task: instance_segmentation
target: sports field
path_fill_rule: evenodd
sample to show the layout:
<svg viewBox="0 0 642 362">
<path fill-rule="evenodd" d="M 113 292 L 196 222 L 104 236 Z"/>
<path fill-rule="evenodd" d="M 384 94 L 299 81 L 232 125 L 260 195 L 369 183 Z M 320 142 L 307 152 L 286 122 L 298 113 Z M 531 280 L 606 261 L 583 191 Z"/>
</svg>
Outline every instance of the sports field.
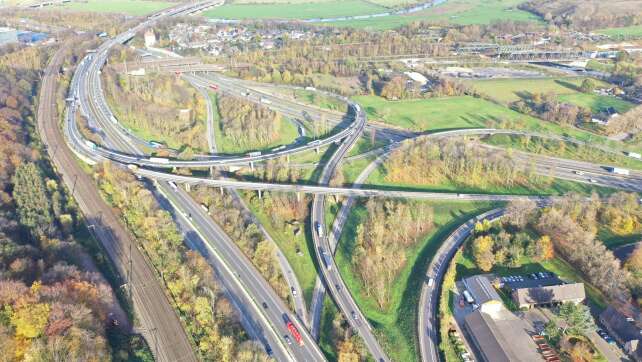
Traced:
<svg viewBox="0 0 642 362">
<path fill-rule="evenodd" d="M 209 18 L 236 19 L 305 19 L 328 18 L 378 13 L 387 11 L 385 7 L 377 5 L 361 0 L 331 0 L 333 1 L 311 2 L 297 2 L 289 4 L 280 3 L 272 4 L 228 4 L 214 8 L 203 13 L 203 15 Z"/>
<path fill-rule="evenodd" d="M 83 2 L 68 2 L 64 7 L 69 9 L 83 11 L 107 13 L 122 13 L 137 16 L 141 16 L 149 14 L 169 7 L 175 5 L 175 3 L 159 1 L 124 0 L 87 0 Z"/>
</svg>

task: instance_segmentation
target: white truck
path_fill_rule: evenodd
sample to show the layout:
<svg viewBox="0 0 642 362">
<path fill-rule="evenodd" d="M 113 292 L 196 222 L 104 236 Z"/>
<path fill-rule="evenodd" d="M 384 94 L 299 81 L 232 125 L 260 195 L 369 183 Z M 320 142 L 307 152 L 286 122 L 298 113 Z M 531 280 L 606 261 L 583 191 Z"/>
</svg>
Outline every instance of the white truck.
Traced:
<svg viewBox="0 0 642 362">
<path fill-rule="evenodd" d="M 621 175 L 629 175 L 630 173 L 631 172 L 627 169 L 615 167 L 607 167 L 607 171 L 608 171 L 611 173 Z"/>
<path fill-rule="evenodd" d="M 261 156 L 261 152 L 259 151 L 254 151 L 256 152 L 251 152 L 247 153 L 247 156 L 250 157 L 256 157 Z"/>
<path fill-rule="evenodd" d="M 165 158 L 155 157 L 151 157 L 147 160 L 149 160 L 149 162 L 163 164 L 167 164 L 169 163 L 169 159 Z"/>
<path fill-rule="evenodd" d="M 316 230 L 319 237 L 319 238 L 323 238 L 324 236 L 323 228 L 321 224 L 318 221 L 316 224 Z"/>
<path fill-rule="evenodd" d="M 626 155 L 629 157 L 637 159 L 642 159 L 642 155 L 639 153 L 629 152 L 625 152 L 625 156 Z"/>
</svg>

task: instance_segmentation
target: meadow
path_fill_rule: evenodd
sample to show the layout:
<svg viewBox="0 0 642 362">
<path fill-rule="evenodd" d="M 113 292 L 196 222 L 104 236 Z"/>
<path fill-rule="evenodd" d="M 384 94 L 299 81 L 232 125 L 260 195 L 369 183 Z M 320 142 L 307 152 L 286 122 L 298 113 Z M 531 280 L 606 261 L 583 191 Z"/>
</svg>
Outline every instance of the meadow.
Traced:
<svg viewBox="0 0 642 362">
<path fill-rule="evenodd" d="M 107 1 L 99 0 L 87 0 L 83 2 L 70 2 L 64 5 L 64 7 L 72 10 L 96 12 L 107 13 L 122 13 L 135 16 L 143 16 L 175 5 L 175 3 L 160 1 L 123 0 L 111 0 Z"/>
<path fill-rule="evenodd" d="M 616 38 L 620 37 L 621 38 L 642 38 L 642 25 L 638 25 L 634 26 L 613 28 L 609 28 L 597 30 L 596 32 L 610 36 Z"/>
<path fill-rule="evenodd" d="M 235 19 L 299 19 L 328 18 L 378 13 L 387 11 L 385 7 L 361 0 L 331 0 L 333 1 L 312 2 L 278 3 L 266 4 L 268 3 L 254 4 L 227 4 L 209 10 L 203 13 L 204 17 L 212 18 Z"/>
</svg>

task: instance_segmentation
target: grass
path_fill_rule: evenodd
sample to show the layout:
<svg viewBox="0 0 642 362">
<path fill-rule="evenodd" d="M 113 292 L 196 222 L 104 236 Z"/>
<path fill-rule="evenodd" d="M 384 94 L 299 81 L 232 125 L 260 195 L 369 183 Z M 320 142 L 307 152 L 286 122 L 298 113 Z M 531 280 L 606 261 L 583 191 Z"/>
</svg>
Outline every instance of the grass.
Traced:
<svg viewBox="0 0 642 362">
<path fill-rule="evenodd" d="M 217 106 L 217 97 L 216 93 L 210 92 L 210 97 L 212 101 L 213 111 L 214 134 L 218 150 L 219 153 L 238 154 L 246 153 L 250 151 L 266 151 L 283 144 L 291 144 L 298 136 L 298 131 L 296 126 L 283 117 L 281 118 L 280 128 L 278 132 L 280 138 L 268 144 L 256 147 L 244 146 L 240 146 L 234 143 L 232 139 L 224 135 L 221 128 L 221 120 Z"/>
<path fill-rule="evenodd" d="M 386 8 L 363 0 L 335 0 L 333 1 L 325 1 L 320 4 L 312 2 L 305 3 L 301 2 L 289 4 L 285 3 L 271 4 L 226 4 L 207 11 L 202 14 L 206 17 L 211 18 L 236 19 L 305 19 L 328 18 L 378 13 L 386 11 Z"/>
<path fill-rule="evenodd" d="M 355 247 L 356 228 L 366 218 L 366 211 L 362 203 L 355 207 L 349 216 L 338 246 L 335 258 L 342 276 L 360 308 L 375 330 L 375 334 L 381 337 L 380 341 L 393 361 L 403 361 L 417 360 L 418 354 L 416 335 L 416 325 L 417 307 L 421 286 L 424 280 L 425 271 L 430 260 L 442 241 L 459 225 L 475 215 L 497 206 L 489 203 L 455 202 L 430 202 L 435 212 L 435 226 L 432 232 L 427 235 L 416 245 L 406 250 L 406 265 L 400 272 L 392 286 L 390 306 L 385 310 L 380 310 L 375 300 L 364 294 L 361 282 L 351 262 L 351 256 Z"/>
<path fill-rule="evenodd" d="M 583 146 L 573 143 L 534 137 L 530 137 L 527 144 L 527 138 L 523 136 L 498 134 L 482 139 L 486 143 L 504 148 L 513 149 L 538 154 L 597 163 L 601 163 L 619 166 L 631 169 L 635 169 L 642 170 L 642 161 L 620 154 L 610 153 L 587 145 Z"/>
<path fill-rule="evenodd" d="M 368 114 L 369 119 L 416 131 L 433 131 L 464 128 L 484 128 L 488 127 L 524 130 L 546 134 L 550 133 L 574 138 L 578 140 L 598 144 L 606 145 L 614 149 L 628 149 L 632 151 L 638 150 L 636 145 L 625 145 L 602 136 L 574 127 L 565 127 L 530 116 L 519 113 L 502 105 L 479 98 L 464 96 L 394 101 L 388 101 L 383 98 L 375 96 L 359 96 L 352 98 L 362 105 Z M 508 94 L 505 88 L 493 86 L 488 90 L 500 98 L 502 93 Z M 527 86 L 520 79 L 517 84 L 510 84 L 511 94 L 520 90 L 519 86 Z M 559 87 L 563 85 L 547 82 L 550 87 Z"/>
<path fill-rule="evenodd" d="M 109 13 L 122 13 L 135 16 L 142 16 L 173 6 L 175 3 L 160 1 L 123 0 L 86 0 L 82 2 L 71 2 L 64 5 L 64 8 L 73 10 L 94 12 Z"/>
<path fill-rule="evenodd" d="M 563 102 L 572 104 L 586 108 L 591 110 L 592 112 L 597 113 L 610 107 L 614 108 L 619 113 L 623 113 L 629 110 L 635 106 L 634 104 L 616 97 L 610 96 L 604 96 L 595 94 L 578 93 L 574 94 L 559 95 L 558 99 Z"/>
<path fill-rule="evenodd" d="M 600 227 L 598 230 L 597 239 L 602 241 L 608 249 L 614 249 L 620 246 L 628 244 L 637 242 L 642 240 L 642 230 L 639 229 L 635 232 L 631 234 L 625 235 L 621 235 L 613 233 L 612 231 L 605 227 Z"/>
<path fill-rule="evenodd" d="M 317 275 L 313 253 L 312 255 L 313 247 L 309 226 L 307 222 L 298 226 L 305 230 L 298 235 L 294 235 L 292 226 L 282 230 L 273 227 L 266 209 L 248 199 L 256 195 L 253 193 L 244 192 L 243 195 L 247 202 L 248 206 L 268 232 L 285 256 L 292 268 L 301 286 L 306 304 L 310 304 Z M 296 253 L 298 248 L 300 255 Z"/>
<path fill-rule="evenodd" d="M 321 316 L 319 332 L 319 346 L 327 359 L 330 361 L 338 361 L 336 342 L 332 336 L 333 330 L 333 322 L 338 312 L 337 308 L 331 300 L 331 298 L 324 298 L 324 303 Z"/>
<path fill-rule="evenodd" d="M 642 25 L 636 25 L 635 26 L 621 27 L 600 29 L 595 32 L 600 33 L 616 38 L 642 38 Z"/>
<path fill-rule="evenodd" d="M 396 15 L 385 17 L 370 19 L 343 21 L 330 23 L 334 26 L 346 26 L 358 28 L 369 28 L 375 30 L 382 30 L 395 28 L 400 26 L 419 21 L 423 21 L 435 23 L 443 23 L 455 25 L 488 24 L 499 21 L 503 21 L 510 20 L 514 21 L 537 22 L 541 21 L 538 17 L 530 13 L 518 9 L 515 7 L 524 1 L 521 0 L 449 0 L 441 5 L 411 14 L 403 15 Z"/>
</svg>

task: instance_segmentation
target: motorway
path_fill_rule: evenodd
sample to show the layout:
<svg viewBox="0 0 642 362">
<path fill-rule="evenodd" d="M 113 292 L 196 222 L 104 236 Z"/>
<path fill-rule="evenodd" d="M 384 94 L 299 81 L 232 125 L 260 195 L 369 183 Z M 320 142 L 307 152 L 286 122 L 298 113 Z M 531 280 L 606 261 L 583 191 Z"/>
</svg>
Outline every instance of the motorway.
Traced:
<svg viewBox="0 0 642 362">
<path fill-rule="evenodd" d="M 166 182 L 158 181 L 158 189 L 167 196 L 176 213 L 189 216 L 190 224 L 194 228 L 186 233 L 197 233 L 213 252 L 210 254 L 219 262 L 215 265 L 227 265 L 232 271 L 232 277 L 221 280 L 228 290 L 246 293 L 245 298 L 254 302 L 255 308 L 246 308 L 243 312 L 251 314 L 246 319 L 255 321 L 254 325 L 259 325 L 264 342 L 270 345 L 273 352 L 282 360 L 324 361 L 325 357 L 297 318 L 290 313 L 287 307 L 278 297 L 252 264 L 212 220 L 208 215 L 204 215 L 199 205 L 178 188 Z M 72 82 L 72 93 L 79 98 L 70 102 L 66 128 L 68 139 L 78 154 L 95 162 L 106 158 L 83 142 L 75 124 L 75 111 L 78 102 L 82 113 L 86 117 L 104 132 L 106 142 L 119 151 L 139 157 L 143 155 L 122 129 L 113 122 L 105 104 L 99 80 L 96 75 L 102 66 L 109 50 L 115 42 L 107 42 L 97 50 L 96 54 L 91 54 L 80 64 Z M 291 345 L 286 346 L 282 336 L 287 335 L 286 321 L 291 321 L 297 328 L 302 336 L 303 346 Z M 130 39 L 129 35 L 118 39 Z"/>
</svg>

